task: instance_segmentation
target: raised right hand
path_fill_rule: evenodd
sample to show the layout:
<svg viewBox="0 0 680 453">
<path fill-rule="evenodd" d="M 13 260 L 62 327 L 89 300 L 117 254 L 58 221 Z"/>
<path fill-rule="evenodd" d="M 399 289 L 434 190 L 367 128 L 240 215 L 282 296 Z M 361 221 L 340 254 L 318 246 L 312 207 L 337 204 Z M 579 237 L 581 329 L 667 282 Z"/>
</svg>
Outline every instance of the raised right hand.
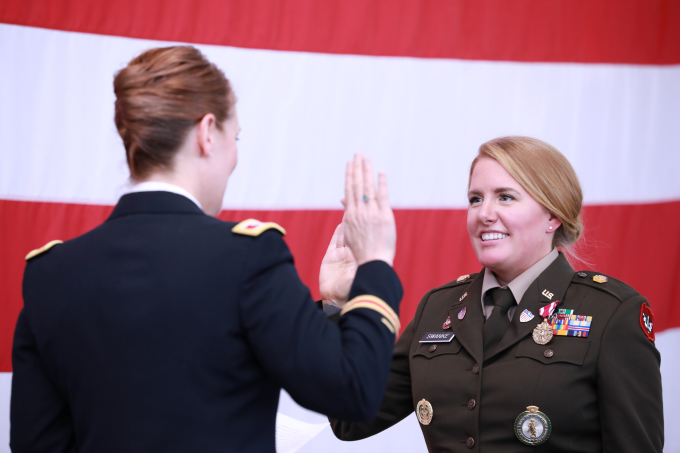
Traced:
<svg viewBox="0 0 680 453">
<path fill-rule="evenodd" d="M 345 196 L 344 202 L 345 212 L 343 220 L 344 237 L 347 245 L 351 250 L 359 265 L 375 260 L 382 260 L 392 266 L 396 250 L 396 228 L 394 215 L 389 203 L 386 176 L 383 171 L 378 174 L 378 191 L 376 192 L 371 161 L 359 153 L 347 164 L 346 173 Z"/>
</svg>

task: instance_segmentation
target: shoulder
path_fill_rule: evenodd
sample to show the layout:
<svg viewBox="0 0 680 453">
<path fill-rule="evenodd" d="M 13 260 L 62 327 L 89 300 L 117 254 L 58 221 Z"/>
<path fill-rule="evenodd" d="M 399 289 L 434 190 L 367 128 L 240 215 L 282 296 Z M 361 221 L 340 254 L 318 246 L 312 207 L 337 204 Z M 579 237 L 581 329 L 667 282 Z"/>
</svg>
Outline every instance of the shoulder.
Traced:
<svg viewBox="0 0 680 453">
<path fill-rule="evenodd" d="M 248 219 L 236 224 L 235 223 L 231 229 L 233 234 L 257 237 L 269 230 L 273 230 L 278 232 L 282 235 L 286 234 L 285 229 L 279 225 L 273 222 L 264 222 L 254 219 Z"/>
<path fill-rule="evenodd" d="M 25 258 L 26 261 L 29 261 L 37 257 L 45 254 L 50 251 L 53 247 L 64 243 L 60 240 L 52 240 L 43 246 L 39 248 L 33 250 L 28 253 Z"/>
<path fill-rule="evenodd" d="M 448 290 L 460 287 L 466 287 L 470 285 L 480 273 L 473 273 L 471 274 L 465 274 L 458 277 L 457 279 L 435 288 L 431 289 L 428 294 L 432 294 L 439 291 Z"/>
<path fill-rule="evenodd" d="M 428 312 L 432 310 L 447 309 L 451 303 L 451 297 L 458 297 L 464 293 L 471 283 L 475 281 L 479 273 L 474 273 L 470 274 L 465 274 L 452 281 L 438 287 L 433 288 L 424 295 L 417 308 L 414 317 L 418 322 L 427 308 Z"/>
<path fill-rule="evenodd" d="M 598 272 L 592 271 L 580 271 L 574 273 L 572 280 L 573 284 L 581 285 L 593 288 L 616 299 L 620 302 L 627 300 L 640 294 L 636 290 L 622 281 Z"/>
</svg>

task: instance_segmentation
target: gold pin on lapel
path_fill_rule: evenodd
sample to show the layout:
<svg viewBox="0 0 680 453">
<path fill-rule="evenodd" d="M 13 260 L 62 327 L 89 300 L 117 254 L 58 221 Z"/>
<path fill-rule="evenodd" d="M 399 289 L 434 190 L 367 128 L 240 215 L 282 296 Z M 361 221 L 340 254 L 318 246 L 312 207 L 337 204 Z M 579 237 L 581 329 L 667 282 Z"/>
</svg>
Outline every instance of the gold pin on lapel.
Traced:
<svg viewBox="0 0 680 453">
<path fill-rule="evenodd" d="M 460 276 L 456 280 L 458 283 L 463 282 L 469 279 L 470 277 L 470 275 L 468 274 Z"/>
</svg>

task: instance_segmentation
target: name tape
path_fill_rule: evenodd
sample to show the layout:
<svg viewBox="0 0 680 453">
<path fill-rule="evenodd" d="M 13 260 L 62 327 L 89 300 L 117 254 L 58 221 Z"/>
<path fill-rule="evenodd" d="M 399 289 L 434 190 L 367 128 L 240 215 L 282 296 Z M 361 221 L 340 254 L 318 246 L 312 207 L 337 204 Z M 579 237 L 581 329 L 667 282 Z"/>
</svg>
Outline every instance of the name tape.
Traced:
<svg viewBox="0 0 680 453">
<path fill-rule="evenodd" d="M 428 332 L 421 338 L 420 343 L 430 343 L 445 342 L 449 342 L 454 338 L 455 334 L 452 332 Z"/>
</svg>

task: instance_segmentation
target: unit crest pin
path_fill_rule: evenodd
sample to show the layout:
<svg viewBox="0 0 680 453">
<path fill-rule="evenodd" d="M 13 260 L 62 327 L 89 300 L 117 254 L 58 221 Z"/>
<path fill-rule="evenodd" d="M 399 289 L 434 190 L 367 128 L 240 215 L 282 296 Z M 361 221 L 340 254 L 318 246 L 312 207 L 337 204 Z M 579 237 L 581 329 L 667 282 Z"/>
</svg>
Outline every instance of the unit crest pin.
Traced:
<svg viewBox="0 0 680 453">
<path fill-rule="evenodd" d="M 462 321 L 465 316 L 467 308 L 465 306 L 458 314 L 458 319 Z"/>
<path fill-rule="evenodd" d="M 464 282 L 470 278 L 470 275 L 468 274 L 460 276 L 459 276 L 456 281 L 458 283 Z"/>
<path fill-rule="evenodd" d="M 450 328 L 451 326 L 451 320 L 450 315 L 443 324 L 442 327 L 445 330 Z"/>
</svg>

